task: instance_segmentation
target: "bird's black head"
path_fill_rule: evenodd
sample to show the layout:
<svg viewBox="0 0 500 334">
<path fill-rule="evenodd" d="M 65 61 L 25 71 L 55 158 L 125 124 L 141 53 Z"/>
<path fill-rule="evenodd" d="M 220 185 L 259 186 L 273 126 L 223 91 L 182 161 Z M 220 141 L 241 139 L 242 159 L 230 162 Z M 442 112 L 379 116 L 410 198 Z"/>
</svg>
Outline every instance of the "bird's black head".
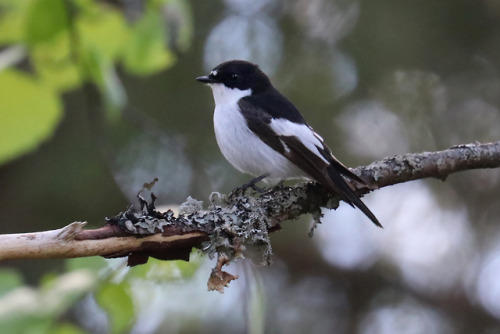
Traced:
<svg viewBox="0 0 500 334">
<path fill-rule="evenodd" d="M 208 76 L 197 77 L 197 80 L 204 83 L 213 84 L 222 84 L 229 88 L 236 88 L 242 90 L 251 89 L 254 94 L 267 89 L 272 86 L 271 85 L 270 81 L 266 74 L 260 70 L 258 66 L 249 62 L 241 60 L 230 60 L 232 61 L 227 61 L 220 64 L 213 69 Z"/>
</svg>

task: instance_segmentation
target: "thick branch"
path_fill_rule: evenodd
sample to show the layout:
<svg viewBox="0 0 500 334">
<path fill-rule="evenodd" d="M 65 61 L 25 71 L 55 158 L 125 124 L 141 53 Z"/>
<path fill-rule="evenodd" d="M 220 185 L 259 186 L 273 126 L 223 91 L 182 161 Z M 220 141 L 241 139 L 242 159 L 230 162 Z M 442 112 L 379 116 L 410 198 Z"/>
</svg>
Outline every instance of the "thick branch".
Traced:
<svg viewBox="0 0 500 334">
<path fill-rule="evenodd" d="M 116 226 L 108 225 L 98 230 L 82 230 L 87 222 L 75 222 L 60 229 L 34 233 L 0 235 L 1 244 L 0 251 L 0 260 L 24 259 L 63 258 L 94 256 L 115 257 L 119 254 L 126 256 L 145 249 L 148 244 L 155 246 L 148 248 L 149 252 L 161 250 L 164 255 L 170 254 L 172 258 L 188 260 L 192 245 L 195 240 L 201 242 L 208 239 L 206 233 L 197 231 L 176 234 L 166 236 L 160 233 L 147 236 L 140 238 L 132 237 Z"/>
<path fill-rule="evenodd" d="M 0 259 L 68 258 L 98 255 L 108 257 L 128 256 L 130 265 L 145 263 L 150 256 L 165 260 L 177 259 L 188 260 L 192 247 L 202 248 L 210 257 L 223 255 L 224 261 L 219 260 L 219 265 L 212 276 L 221 280 L 220 285 L 228 284 L 227 274 L 220 271 L 223 264 L 241 255 L 241 250 L 250 246 L 260 247 L 263 251 L 263 261 L 270 262 L 271 248 L 268 233 L 280 228 L 280 223 L 310 212 L 315 220 L 320 220 L 322 207 L 335 208 L 338 204 L 338 199 L 317 183 L 304 183 L 294 187 L 280 186 L 249 196 L 239 193 L 233 193 L 228 196 L 217 193 L 211 195 L 212 205 L 205 211 L 200 202 L 190 199 L 182 205 L 184 213 L 176 217 L 171 210 L 163 213 L 154 210 L 154 200 L 147 204 L 141 197 L 141 212 L 133 212 L 128 210 L 109 220 L 105 226 L 96 230 L 83 230 L 84 223 L 74 223 L 59 230 L 24 234 L 0 235 Z M 432 177 L 444 180 L 449 174 L 461 171 L 482 168 L 500 168 L 500 142 L 485 144 L 472 144 L 456 146 L 444 151 L 402 155 L 386 158 L 368 166 L 355 168 L 354 172 L 366 180 L 369 186 L 352 184 L 359 196 L 382 187 L 413 180 Z"/>
</svg>

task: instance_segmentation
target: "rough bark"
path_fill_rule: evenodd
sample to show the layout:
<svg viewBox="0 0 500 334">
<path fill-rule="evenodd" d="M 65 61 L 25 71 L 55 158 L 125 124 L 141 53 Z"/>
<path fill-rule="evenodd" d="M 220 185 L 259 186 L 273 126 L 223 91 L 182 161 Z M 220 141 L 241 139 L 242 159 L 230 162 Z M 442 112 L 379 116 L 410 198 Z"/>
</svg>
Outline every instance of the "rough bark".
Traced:
<svg viewBox="0 0 500 334">
<path fill-rule="evenodd" d="M 66 258 L 90 256 L 119 257 L 128 256 L 129 266 L 145 263 L 149 256 L 164 260 L 188 260 L 192 247 L 201 249 L 211 257 L 217 256 L 219 260 L 209 280 L 209 287 L 220 291 L 235 277 L 221 270 L 223 265 L 241 256 L 243 248 L 254 247 L 262 250 L 263 262 L 269 263 L 272 252 L 268 234 L 280 228 L 281 223 L 308 213 L 318 222 L 321 216 L 321 208 L 337 208 L 338 199 L 317 183 L 304 183 L 293 187 L 280 185 L 259 193 L 248 194 L 237 191 L 228 195 L 213 193 L 210 197 L 211 205 L 203 210 L 202 203 L 191 198 L 181 205 L 181 213 L 176 216 L 172 211 L 158 212 L 154 207 L 154 194 L 149 202 L 140 197 L 141 209 L 137 212 L 127 210 L 110 219 L 104 227 L 94 230 L 84 230 L 85 222 L 75 222 L 59 230 L 20 234 L 0 235 L 0 260 L 15 259 Z M 450 174 L 467 170 L 500 167 L 500 141 L 492 143 L 459 145 L 443 151 L 412 154 L 389 157 L 365 167 L 358 167 L 352 170 L 367 182 L 368 186 L 351 183 L 357 194 L 362 195 L 379 188 L 418 179 L 434 177 L 443 180 Z"/>
</svg>

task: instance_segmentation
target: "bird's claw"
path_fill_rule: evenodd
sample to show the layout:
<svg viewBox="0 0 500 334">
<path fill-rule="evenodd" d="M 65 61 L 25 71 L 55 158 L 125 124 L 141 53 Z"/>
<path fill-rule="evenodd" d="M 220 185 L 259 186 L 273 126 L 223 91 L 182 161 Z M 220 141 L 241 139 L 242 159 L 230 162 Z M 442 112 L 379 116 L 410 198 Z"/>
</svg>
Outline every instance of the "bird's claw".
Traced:
<svg viewBox="0 0 500 334">
<path fill-rule="evenodd" d="M 256 184 L 266 177 L 268 176 L 266 175 L 262 175 L 260 176 L 255 178 L 244 184 L 233 189 L 230 196 L 233 197 L 237 195 L 244 195 L 249 188 L 250 188 L 255 192 L 262 194 L 267 190 L 266 188 L 258 187 Z"/>
</svg>

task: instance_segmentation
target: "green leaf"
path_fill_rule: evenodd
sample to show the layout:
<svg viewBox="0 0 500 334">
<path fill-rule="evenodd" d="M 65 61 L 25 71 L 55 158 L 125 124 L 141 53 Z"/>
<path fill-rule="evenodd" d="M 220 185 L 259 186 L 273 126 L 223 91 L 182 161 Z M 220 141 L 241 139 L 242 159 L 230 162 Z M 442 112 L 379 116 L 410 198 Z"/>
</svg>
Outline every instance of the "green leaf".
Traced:
<svg viewBox="0 0 500 334">
<path fill-rule="evenodd" d="M 78 33 L 81 39 L 81 49 L 80 54 L 82 61 L 83 67 L 86 77 L 98 86 L 103 96 L 106 106 L 105 110 L 109 119 L 116 119 L 119 114 L 119 110 L 126 104 L 126 94 L 115 72 L 114 63 L 119 57 L 124 47 L 127 43 L 129 33 L 129 29 L 125 22 L 123 17 L 119 12 L 112 10 L 104 10 L 96 12 L 93 7 L 88 7 L 79 19 L 77 23 Z M 90 6 L 88 3 L 80 1 L 82 6 L 85 5 Z"/>
<path fill-rule="evenodd" d="M 56 319 L 66 312 L 76 301 L 81 299 L 83 295 L 87 293 L 93 289 L 96 281 L 92 273 L 87 270 L 77 270 L 60 276 L 49 278 L 44 278 L 42 285 L 38 288 L 23 286 L 13 289 L 0 297 L 0 333 L 39 334 L 51 333 L 50 328 Z"/>
<path fill-rule="evenodd" d="M 139 75 L 147 75 L 166 68 L 172 65 L 175 59 L 172 53 L 166 49 L 167 39 L 165 30 L 166 26 L 159 11 L 150 10 L 132 27 L 132 35 L 124 52 L 124 66 L 130 72 Z"/>
<path fill-rule="evenodd" d="M 90 9 L 78 16 L 76 24 L 81 51 L 84 53 L 83 56 L 88 56 L 88 53 L 97 53 L 99 58 L 104 59 L 111 63 L 118 58 L 121 53 L 124 46 L 127 42 L 129 33 L 129 29 L 122 14 L 119 12 L 108 8 L 97 11 L 99 7 Z"/>
<path fill-rule="evenodd" d="M 69 31 L 65 31 L 49 41 L 37 44 L 32 47 L 30 51 L 31 60 L 39 78 L 42 81 L 56 91 L 64 92 L 78 87 L 83 80 L 77 60 L 72 53 L 71 46 L 70 35 Z"/>
<path fill-rule="evenodd" d="M 161 282 L 169 280 L 184 280 L 190 278 L 195 274 L 202 263 L 204 258 L 199 251 L 195 250 L 190 255 L 190 261 L 177 260 L 173 261 L 164 261 L 151 258 L 149 259 L 147 264 L 131 268 L 128 278 L 141 278 Z"/>
<path fill-rule="evenodd" d="M 1 0 L 0 3 L 1 8 L 0 15 L 0 45 L 4 45 L 16 43 L 24 40 L 25 34 L 25 28 L 27 20 L 28 9 L 32 2 L 32 0 Z"/>
<path fill-rule="evenodd" d="M 90 49 L 85 59 L 85 66 L 92 80 L 99 88 L 105 103 L 105 109 L 109 120 L 116 120 L 120 114 L 120 110 L 126 105 L 127 99 L 126 93 L 116 73 L 111 60 L 101 54 L 98 50 Z"/>
<path fill-rule="evenodd" d="M 51 136 L 60 120 L 62 108 L 58 97 L 53 91 L 40 84 L 31 77 L 18 71 L 10 70 L 6 70 L 0 73 L 0 122 L 1 126 L 0 137 L 0 164 L 13 159 L 25 153 L 34 149 L 44 140 Z"/>
<path fill-rule="evenodd" d="M 11 317 L 7 318 L 0 319 L 0 325 L 3 333 L 16 334 L 45 334 L 49 332 L 49 329 L 54 320 L 48 316 L 33 316 L 35 315 L 24 316 L 12 315 Z"/>
<path fill-rule="evenodd" d="M 27 43 L 31 45 L 42 42 L 48 41 L 53 38 L 59 33 L 68 27 L 68 23 L 67 10 L 63 1 L 65 0 L 34 0 L 28 12 L 25 38 Z"/>
<path fill-rule="evenodd" d="M 96 299 L 99 305 L 107 312 L 111 326 L 111 333 L 120 333 L 124 332 L 131 327 L 134 314 L 134 310 L 133 303 L 128 291 L 129 285 L 124 282 L 118 284 L 110 283 L 110 282 L 102 285 L 96 295 Z"/>
<path fill-rule="evenodd" d="M 40 314 L 40 312 L 44 312 L 51 313 L 55 315 L 60 314 L 64 312 L 85 294 L 93 289 L 97 282 L 96 275 L 89 270 L 85 269 L 72 271 L 59 276 L 55 276 L 48 274 L 42 278 L 38 293 L 38 297 L 40 302 L 37 306 L 39 309 L 39 313 L 35 312 L 35 314 Z"/>
<path fill-rule="evenodd" d="M 11 269 L 1 269 L 0 272 L 0 296 L 13 289 L 21 285 L 23 282 L 22 276 L 16 271 Z"/>
<path fill-rule="evenodd" d="M 87 332 L 78 327 L 73 324 L 69 323 L 62 323 L 64 324 L 60 324 L 53 326 L 50 330 L 50 334 L 86 334 Z"/>
</svg>

